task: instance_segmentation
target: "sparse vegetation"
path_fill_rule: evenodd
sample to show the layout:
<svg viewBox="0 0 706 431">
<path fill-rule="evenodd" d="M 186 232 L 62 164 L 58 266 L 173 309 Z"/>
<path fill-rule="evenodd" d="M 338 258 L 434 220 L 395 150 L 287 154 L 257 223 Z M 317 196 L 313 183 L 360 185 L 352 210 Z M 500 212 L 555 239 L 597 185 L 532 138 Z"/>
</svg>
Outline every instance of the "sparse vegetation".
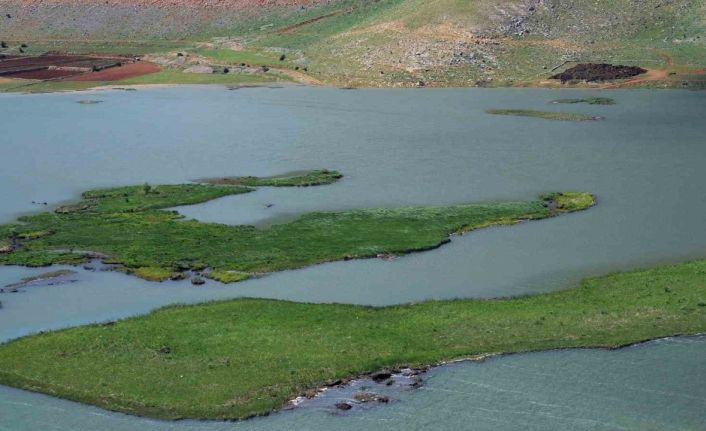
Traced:
<svg viewBox="0 0 706 431">
<path fill-rule="evenodd" d="M 557 104 L 575 104 L 582 103 L 594 105 L 614 105 L 616 104 L 615 100 L 611 98 L 599 97 L 591 97 L 589 98 L 573 98 L 557 99 L 551 102 Z"/>
<path fill-rule="evenodd" d="M 540 118 L 549 120 L 564 121 L 593 121 L 602 119 L 602 118 L 585 114 L 562 112 L 553 112 L 524 109 L 490 109 L 485 111 L 490 114 L 499 115 L 520 116 L 527 117 Z"/>
<path fill-rule="evenodd" d="M 210 184 L 225 185 L 238 185 L 255 187 L 262 186 L 285 187 L 301 187 L 323 185 L 334 183 L 343 177 L 340 172 L 325 169 L 323 170 L 315 170 L 307 172 L 299 172 L 269 177 L 252 177 L 254 176 L 238 177 L 208 178 L 197 180 L 197 182 Z"/>
<path fill-rule="evenodd" d="M 384 369 L 432 364 L 440 361 L 482 354 L 582 347 L 614 347 L 658 337 L 706 332 L 706 291 L 706 260 L 589 279 L 572 289 L 530 297 L 510 299 L 436 301 L 379 308 L 338 304 L 308 304 L 256 299 L 243 299 L 187 306 L 171 306 L 140 317 L 131 318 L 108 325 L 99 324 L 25 337 L 0 346 L 0 383 L 46 393 L 132 414 L 171 419 L 184 418 L 232 419 L 264 414 L 281 407 L 290 399 L 327 382 Z"/>
<path fill-rule="evenodd" d="M 685 80 L 690 88 L 704 87 L 705 79 L 698 71 L 706 65 L 703 21 L 706 14 L 701 1 L 677 0 L 667 3 L 660 0 L 600 2 L 569 0 L 559 3 L 540 2 L 532 7 L 517 7 L 516 2 L 479 0 L 464 2 L 445 0 L 431 2 L 420 0 L 338 0 L 309 5 L 305 8 L 270 6 L 242 13 L 224 7 L 215 24 L 213 15 L 201 10 L 193 10 L 192 19 L 179 20 L 179 25 L 163 25 L 171 21 L 176 5 L 153 11 L 155 26 L 145 28 L 144 22 L 119 14 L 109 5 L 92 7 L 90 13 L 100 24 L 92 25 L 90 38 L 84 40 L 78 36 L 86 34 L 70 14 L 62 19 L 50 14 L 40 5 L 32 12 L 37 15 L 37 21 L 7 22 L 10 32 L 24 38 L 38 38 L 30 44 L 32 53 L 61 50 L 74 52 L 187 53 L 211 58 L 219 65 L 249 64 L 257 67 L 278 64 L 282 67 L 304 69 L 304 64 L 311 68 L 313 77 L 339 87 L 370 85 L 415 86 L 420 80 L 428 86 L 503 86 L 548 85 L 545 80 L 556 72 L 565 60 L 581 64 L 618 64 L 670 71 L 675 75 L 658 74 L 634 85 L 682 87 Z M 67 42 L 52 39 L 73 29 L 78 33 Z M 135 35 L 136 41 L 123 40 L 127 28 Z M 287 61 L 277 62 L 283 54 Z M 582 81 L 576 85 L 593 86 Z M 120 43 L 108 42 L 120 38 Z"/>
</svg>

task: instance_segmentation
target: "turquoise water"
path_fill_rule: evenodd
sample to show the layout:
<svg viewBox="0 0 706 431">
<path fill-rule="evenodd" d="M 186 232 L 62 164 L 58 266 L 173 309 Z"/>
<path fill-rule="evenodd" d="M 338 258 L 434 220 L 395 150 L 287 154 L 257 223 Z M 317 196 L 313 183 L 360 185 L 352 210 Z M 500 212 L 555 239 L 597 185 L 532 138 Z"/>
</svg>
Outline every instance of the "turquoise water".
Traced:
<svg viewBox="0 0 706 431">
<path fill-rule="evenodd" d="M 397 393 L 389 405 L 357 408 L 341 414 L 329 405 L 284 412 L 240 423 L 179 421 L 164 422 L 126 416 L 46 396 L 0 387 L 0 429 L 18 431 L 52 430 L 59 431 L 90 430 L 133 431 L 190 431 L 333 430 L 408 431 L 435 429 L 484 431 L 511 430 L 563 431 L 570 430 L 701 431 L 706 421 L 706 339 L 701 337 L 662 340 L 616 351 L 590 350 L 554 351 L 494 358 L 483 363 L 462 363 L 434 369 L 425 376 L 425 385 L 420 389 Z"/>
<path fill-rule="evenodd" d="M 130 92 L 110 91 L 91 94 L 0 95 L 0 118 L 6 119 L 0 139 L 0 222 L 10 222 L 19 214 L 41 210 L 77 197 L 81 191 L 92 188 L 139 183 L 174 183 L 202 177 L 237 175 L 269 175 L 295 170 L 319 168 L 339 169 L 346 177 L 336 185 L 301 189 L 265 189 L 178 210 L 188 217 L 224 223 L 250 223 L 262 226 L 282 222 L 307 211 L 415 204 L 439 204 L 485 200 L 530 199 L 539 193 L 558 189 L 596 192 L 600 205 L 588 211 L 539 222 L 483 230 L 458 238 L 438 250 L 410 255 L 392 261 L 374 260 L 330 263 L 228 286 L 212 283 L 198 288 L 184 282 L 151 283 L 117 273 L 79 271 L 77 283 L 27 289 L 24 293 L 0 295 L 0 340 L 38 331 L 144 313 L 162 305 L 244 295 L 321 302 L 343 302 L 380 305 L 436 298 L 511 296 L 565 288 L 583 277 L 633 267 L 706 256 L 706 230 L 702 229 L 706 207 L 706 170 L 706 104 L 702 93 L 674 91 L 627 91 L 605 92 L 524 89 L 374 90 L 343 91 L 332 89 L 296 87 L 229 91 L 219 87 L 199 88 L 184 87 Z M 486 115 L 487 108 L 521 108 L 583 112 L 607 117 L 606 121 L 577 123 Z M 547 103 L 556 98 L 595 95 L 615 97 L 617 106 L 554 105 Z M 5 389 L 0 394 L 2 401 L 30 397 L 35 410 L 56 400 Z M 42 269 L 0 268 L 0 285 L 11 283 Z M 386 413 L 353 414 L 356 419 L 323 417 L 320 427 L 330 429 Z M 32 423 L 0 411 L 0 429 Z M 667 344 L 663 360 L 679 374 L 679 363 Z M 509 400 L 484 392 L 483 396 L 507 411 Z M 278 415 L 254 426 L 284 429 Z M 80 418 L 83 407 L 67 404 L 68 418 Z M 695 390 L 677 379 L 672 390 L 689 394 Z M 435 411 L 420 412 L 414 420 L 435 422 Z M 306 417 L 314 430 L 315 414 L 303 412 L 281 417 Z M 89 97 L 105 101 L 99 105 L 82 105 L 75 102 Z M 630 414 L 631 407 L 616 402 L 615 411 Z M 424 390 L 409 397 L 431 403 Z M 391 412 L 408 405 L 406 401 L 378 411 Z M 591 361 L 593 352 L 567 353 Z M 566 354 L 554 352 L 529 357 L 552 358 Z M 622 353 L 597 352 L 598 356 L 621 357 Z M 579 390 L 590 395 L 595 388 L 587 386 Z M 119 430 L 118 416 L 108 416 Z M 444 402 L 453 404 L 455 395 L 448 395 Z"/>
</svg>

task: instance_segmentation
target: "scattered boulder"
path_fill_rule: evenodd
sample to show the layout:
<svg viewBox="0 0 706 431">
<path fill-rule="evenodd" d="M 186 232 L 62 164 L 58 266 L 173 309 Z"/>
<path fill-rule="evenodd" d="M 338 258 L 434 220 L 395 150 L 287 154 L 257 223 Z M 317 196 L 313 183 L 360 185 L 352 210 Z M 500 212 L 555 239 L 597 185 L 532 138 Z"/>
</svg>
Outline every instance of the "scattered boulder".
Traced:
<svg viewBox="0 0 706 431">
<path fill-rule="evenodd" d="M 354 395 L 355 400 L 361 403 L 375 402 L 384 403 L 389 403 L 390 400 L 388 396 L 381 395 L 369 392 L 359 392 Z"/>
<path fill-rule="evenodd" d="M 391 378 L 391 373 L 387 371 L 381 371 L 379 372 L 373 373 L 370 377 L 374 382 L 379 383 L 383 382 Z"/>
<path fill-rule="evenodd" d="M 415 388 L 420 387 L 422 384 L 422 378 L 417 375 L 414 375 L 410 377 L 410 387 Z"/>
<path fill-rule="evenodd" d="M 339 402 L 335 404 L 335 407 L 340 410 L 346 411 L 352 409 L 352 405 L 346 402 Z"/>
<path fill-rule="evenodd" d="M 193 277 L 191 280 L 192 285 L 201 285 L 205 284 L 205 280 L 203 278 L 196 276 L 197 277 Z"/>
<path fill-rule="evenodd" d="M 175 272 L 171 274 L 170 279 L 171 280 L 175 281 L 184 280 L 188 278 L 189 277 L 188 273 L 184 272 Z"/>
</svg>

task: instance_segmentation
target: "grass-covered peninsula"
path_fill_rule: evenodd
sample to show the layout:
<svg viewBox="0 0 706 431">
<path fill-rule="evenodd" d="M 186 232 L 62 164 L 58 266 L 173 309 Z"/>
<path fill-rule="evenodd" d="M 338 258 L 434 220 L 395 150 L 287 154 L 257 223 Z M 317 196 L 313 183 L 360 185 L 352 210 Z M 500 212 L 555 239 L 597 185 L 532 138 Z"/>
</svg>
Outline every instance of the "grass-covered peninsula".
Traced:
<svg viewBox="0 0 706 431">
<path fill-rule="evenodd" d="M 235 226 L 186 220 L 179 214 L 166 208 L 199 203 L 225 196 L 255 191 L 251 186 L 303 186 L 332 183 L 342 176 L 336 171 L 313 171 L 293 175 L 265 178 L 245 177 L 212 181 L 227 184 L 142 185 L 87 191 L 79 202 L 60 207 L 53 211 L 22 217 L 19 224 L 0 225 L 0 264 L 39 266 L 62 263 L 79 263 L 98 256 L 108 263 L 117 264 L 127 272 L 149 280 L 189 277 L 189 271 L 205 271 L 206 276 L 224 282 L 241 281 L 253 275 L 301 267 L 329 261 L 405 253 L 433 248 L 449 241 L 449 235 L 492 225 L 515 223 L 523 220 L 540 219 L 587 208 L 594 204 L 593 196 L 585 193 L 554 193 L 531 201 L 463 204 L 457 205 L 354 210 L 342 212 L 318 212 L 306 214 L 293 221 L 263 229 L 245 225 Z"/>
<path fill-rule="evenodd" d="M 612 347 L 673 334 L 692 334 L 706 331 L 706 260 L 587 279 L 575 288 L 536 296 L 510 299 L 437 301 L 380 308 L 337 304 L 306 304 L 272 300 L 242 299 L 188 306 L 169 306 L 147 315 L 107 324 L 99 324 L 25 337 L 0 346 L 0 383 L 37 391 L 132 414 L 172 419 L 185 417 L 221 419 L 244 418 L 281 408 L 288 400 L 308 390 L 342 378 L 383 369 L 436 363 L 443 360 L 492 353 L 583 347 Z"/>
</svg>

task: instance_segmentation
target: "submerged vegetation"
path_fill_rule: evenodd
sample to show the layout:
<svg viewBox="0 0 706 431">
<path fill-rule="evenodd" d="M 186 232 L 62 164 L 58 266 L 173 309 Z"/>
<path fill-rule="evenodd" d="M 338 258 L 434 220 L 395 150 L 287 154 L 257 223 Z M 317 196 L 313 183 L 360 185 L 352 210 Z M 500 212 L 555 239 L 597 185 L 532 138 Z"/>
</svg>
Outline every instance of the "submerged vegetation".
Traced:
<svg viewBox="0 0 706 431">
<path fill-rule="evenodd" d="M 573 98 L 557 99 L 551 102 L 557 104 L 571 104 L 584 103 L 594 105 L 614 105 L 616 104 L 615 100 L 611 98 L 599 97 L 591 97 L 589 98 Z"/>
<path fill-rule="evenodd" d="M 197 182 L 201 183 L 221 185 L 237 185 L 255 187 L 262 186 L 285 187 L 304 187 L 331 184 L 341 179 L 343 175 L 337 171 L 327 170 L 324 169 L 305 172 L 297 172 L 275 176 L 267 177 L 253 177 L 255 176 L 235 177 L 209 178 L 197 180 Z"/>
<path fill-rule="evenodd" d="M 33 390 L 132 414 L 173 419 L 186 417 L 218 419 L 243 418 L 281 408 L 289 399 L 335 380 L 383 369 L 431 364 L 445 360 L 485 354 L 579 347 L 614 347 L 668 335 L 706 332 L 706 260 L 587 279 L 578 286 L 564 291 L 512 299 L 435 301 L 379 308 L 338 304 L 306 304 L 272 300 L 242 299 L 187 306 L 171 306 L 143 316 L 108 324 L 98 324 L 31 336 L 0 345 L 0 383 Z"/>
<path fill-rule="evenodd" d="M 342 212 L 318 212 L 306 214 L 291 222 L 262 229 L 244 225 L 235 226 L 186 220 L 178 213 L 165 208 L 199 203 L 229 195 L 251 192 L 253 188 L 238 184 L 257 186 L 301 186 L 332 183 L 342 176 L 338 172 L 322 170 L 267 178 L 246 177 L 233 180 L 233 185 L 199 184 L 130 186 L 84 192 L 81 201 L 60 207 L 54 211 L 19 218 L 22 224 L 0 225 L 0 239 L 10 244 L 0 256 L 0 264 L 40 266 L 61 263 L 78 263 L 97 256 L 108 263 L 119 264 L 128 273 L 153 281 L 188 277 L 188 271 L 206 271 L 206 276 L 224 282 L 240 281 L 252 275 L 302 267 L 329 261 L 413 252 L 437 247 L 449 241 L 448 235 L 497 224 L 509 224 L 524 220 L 539 219 L 591 207 L 594 202 L 593 195 L 582 193 L 551 194 L 533 201 L 353 210 Z"/>
<path fill-rule="evenodd" d="M 489 114 L 500 115 L 521 116 L 539 118 L 550 120 L 565 121 L 595 121 L 603 118 L 579 113 L 557 112 L 540 111 L 525 109 L 489 109 L 485 111 Z"/>
</svg>

